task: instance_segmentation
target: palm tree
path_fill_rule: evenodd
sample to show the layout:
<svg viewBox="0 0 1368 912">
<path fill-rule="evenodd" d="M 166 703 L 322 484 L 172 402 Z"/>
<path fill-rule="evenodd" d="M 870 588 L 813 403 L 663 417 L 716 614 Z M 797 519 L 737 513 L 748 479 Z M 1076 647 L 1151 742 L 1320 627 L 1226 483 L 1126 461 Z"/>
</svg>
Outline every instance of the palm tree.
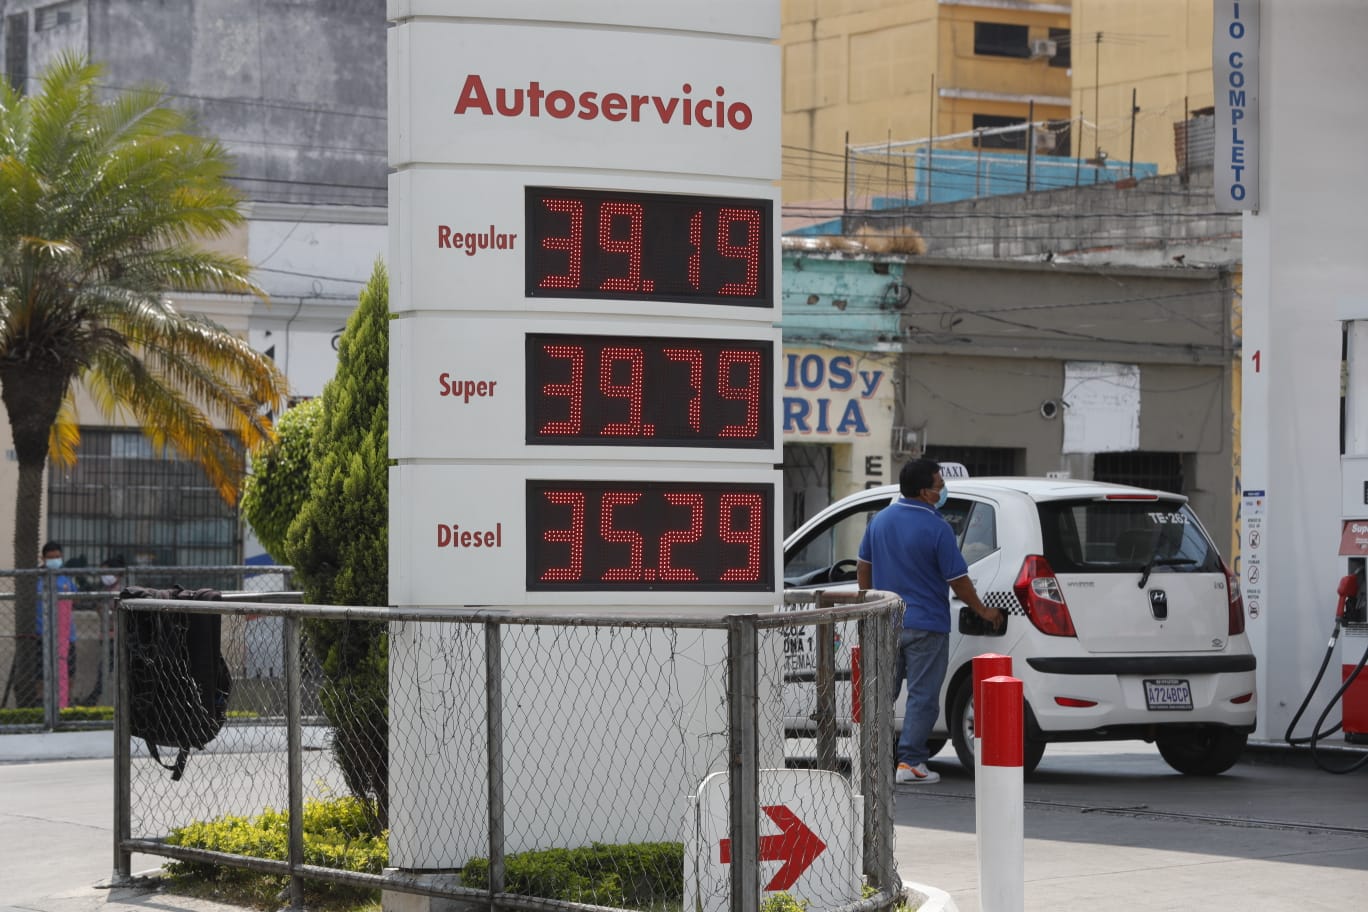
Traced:
<svg viewBox="0 0 1368 912">
<path fill-rule="evenodd" d="M 246 260 L 205 249 L 201 243 L 243 223 L 238 192 L 225 180 L 231 163 L 219 143 L 193 135 L 187 116 L 168 105 L 166 93 L 146 87 L 103 98 L 97 82 L 102 69 L 76 56 L 64 56 L 46 71 L 37 94 L 23 97 L 0 79 L 0 396 L 8 412 L 19 467 L 13 567 L 32 567 L 37 559 L 44 464 L 70 465 L 78 439 L 73 391 L 81 382 L 109 420 L 133 418 L 157 448 L 169 447 L 201 465 L 226 502 L 235 503 L 244 468 L 242 448 L 251 452 L 273 437 L 269 411 L 279 409 L 288 392 L 285 379 L 270 360 L 206 317 L 180 313 L 166 296 L 168 290 L 263 294 L 250 279 Z M 16 586 L 17 694 L 24 703 L 36 696 L 36 586 Z"/>
</svg>

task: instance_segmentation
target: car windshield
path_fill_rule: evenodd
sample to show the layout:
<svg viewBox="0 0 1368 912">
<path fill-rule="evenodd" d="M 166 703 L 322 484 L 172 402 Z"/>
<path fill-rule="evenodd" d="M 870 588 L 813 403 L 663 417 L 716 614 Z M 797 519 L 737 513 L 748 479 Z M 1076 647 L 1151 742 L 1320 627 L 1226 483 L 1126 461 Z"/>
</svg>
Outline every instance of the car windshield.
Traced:
<svg viewBox="0 0 1368 912">
<path fill-rule="evenodd" d="M 1150 565 L 1152 572 L 1219 572 L 1221 556 L 1202 530 L 1193 512 L 1184 504 L 1174 501 L 1132 500 L 1051 501 L 1038 504 L 1045 557 L 1056 573 L 1134 573 Z"/>
</svg>

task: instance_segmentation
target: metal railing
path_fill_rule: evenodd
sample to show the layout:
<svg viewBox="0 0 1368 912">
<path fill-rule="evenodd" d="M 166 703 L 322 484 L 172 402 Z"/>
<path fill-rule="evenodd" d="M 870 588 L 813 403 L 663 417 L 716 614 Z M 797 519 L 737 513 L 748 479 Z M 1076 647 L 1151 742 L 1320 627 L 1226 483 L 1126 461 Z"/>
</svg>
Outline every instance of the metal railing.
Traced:
<svg viewBox="0 0 1368 912">
<path fill-rule="evenodd" d="M 628 613 L 559 615 L 544 611 L 424 610 L 236 602 L 141 600 L 122 602 L 116 615 L 121 639 L 138 612 L 220 615 L 224 655 L 245 656 L 240 640 L 263 622 L 277 636 L 284 667 L 242 685 L 235 659 L 229 723 L 203 751 L 193 751 L 178 782 L 141 750 L 130 734 L 130 650 L 119 650 L 115 751 L 114 881 L 128 881 L 134 851 L 191 863 L 243 868 L 288 878 L 292 906 L 302 907 L 304 880 L 446 898 L 479 909 L 584 910 L 634 907 L 628 885 L 656 874 L 632 869 L 605 872 L 623 895 L 600 891 L 567 900 L 520 881 L 515 859 L 536 850 L 683 841 L 685 871 L 656 872 L 682 885 L 686 907 L 754 912 L 780 880 L 775 852 L 790 836 L 773 836 L 777 803 L 803 811 L 805 800 L 847 809 L 851 834 L 819 832 L 822 859 L 784 889 L 815 912 L 861 912 L 893 908 L 904 890 L 893 861 L 892 674 L 901 601 L 886 592 L 788 594 L 783 612 L 701 616 Z M 389 850 L 382 870 L 356 870 L 320 857 L 304 832 L 304 819 L 324 804 L 350 794 L 369 809 L 358 829 L 382 835 Z M 289 821 L 283 858 L 195 845 L 183 837 L 190 824 L 281 814 Z M 369 654 L 347 630 L 386 636 L 387 685 L 378 696 L 336 658 Z M 359 736 L 384 745 L 384 783 L 363 782 L 346 753 Z M 851 725 L 848 707 L 837 706 L 838 683 L 851 681 L 850 644 L 861 643 L 857 693 L 862 724 Z M 705 786 L 725 773 L 723 829 L 706 837 Z M 796 669 L 787 641 L 821 646 Z M 337 716 L 341 708 L 380 729 L 369 731 Z"/>
<path fill-rule="evenodd" d="M 69 567 L 58 569 L 0 570 L 0 733 L 109 727 L 110 721 L 91 718 L 99 713 L 82 712 L 79 708 L 113 706 L 114 607 L 118 592 L 123 586 L 206 588 L 245 592 L 277 592 L 291 588 L 292 568 L 284 566 L 243 565 L 213 566 L 136 566 L 123 568 Z M 36 623 L 23 624 L 16 611 L 20 586 L 37 586 Z M 103 573 L 118 576 L 112 587 L 100 583 Z"/>
</svg>

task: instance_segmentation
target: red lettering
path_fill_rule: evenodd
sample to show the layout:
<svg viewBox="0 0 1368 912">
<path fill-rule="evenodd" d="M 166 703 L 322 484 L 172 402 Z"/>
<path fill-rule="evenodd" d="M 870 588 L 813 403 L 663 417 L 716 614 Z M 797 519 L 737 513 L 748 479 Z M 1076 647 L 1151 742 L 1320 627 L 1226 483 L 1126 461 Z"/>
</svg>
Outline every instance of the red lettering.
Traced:
<svg viewBox="0 0 1368 912">
<path fill-rule="evenodd" d="M 449 248 L 451 245 L 451 230 L 449 226 L 443 225 L 438 225 L 438 244 L 439 248 Z"/>
<path fill-rule="evenodd" d="M 486 115 L 492 115 L 493 112 L 481 77 L 475 73 L 467 76 L 454 112 L 458 115 L 463 114 L 469 109 L 473 107 Z"/>
<path fill-rule="evenodd" d="M 721 100 L 725 94 L 724 86 L 714 87 L 718 100 L 701 99 L 696 102 L 691 98 L 692 84 L 682 84 L 680 96 L 664 96 L 590 90 L 577 91 L 561 88 L 544 89 L 538 81 L 529 82 L 526 88 L 498 86 L 494 89 L 495 103 L 491 104 L 490 91 L 479 74 L 470 74 L 465 78 L 453 114 L 478 113 L 508 117 L 541 117 L 543 112 L 558 119 L 574 117 L 588 121 L 597 120 L 642 122 L 643 117 L 652 115 L 660 124 L 714 128 L 729 128 L 739 131 L 747 130 L 755 118 L 752 111 L 744 102 L 727 103 Z"/>
</svg>

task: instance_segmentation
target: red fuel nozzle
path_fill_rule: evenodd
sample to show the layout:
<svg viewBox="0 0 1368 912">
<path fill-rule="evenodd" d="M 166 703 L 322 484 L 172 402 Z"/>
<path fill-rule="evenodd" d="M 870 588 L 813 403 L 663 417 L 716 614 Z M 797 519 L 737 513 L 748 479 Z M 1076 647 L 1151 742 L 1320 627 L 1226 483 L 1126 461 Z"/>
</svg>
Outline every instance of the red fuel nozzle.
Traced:
<svg viewBox="0 0 1368 912">
<path fill-rule="evenodd" d="M 1342 577 L 1338 586 L 1338 599 L 1336 615 L 1337 619 L 1342 619 L 1347 600 L 1358 596 L 1359 582 L 1357 574 L 1349 574 Z"/>
</svg>

